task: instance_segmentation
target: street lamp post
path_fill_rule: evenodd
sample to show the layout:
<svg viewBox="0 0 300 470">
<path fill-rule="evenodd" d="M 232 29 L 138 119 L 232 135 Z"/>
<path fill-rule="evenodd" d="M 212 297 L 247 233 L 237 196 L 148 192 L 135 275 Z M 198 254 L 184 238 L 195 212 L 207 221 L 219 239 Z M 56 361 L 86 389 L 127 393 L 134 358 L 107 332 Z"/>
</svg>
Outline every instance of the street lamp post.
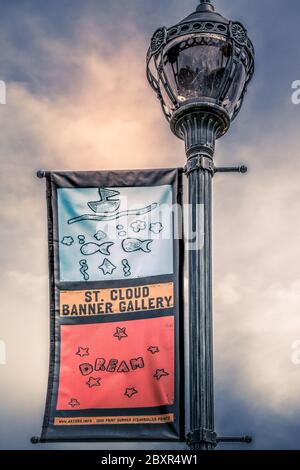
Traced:
<svg viewBox="0 0 300 470">
<path fill-rule="evenodd" d="M 163 111 L 174 134 L 185 142 L 187 160 L 185 170 L 189 182 L 190 230 L 197 235 L 197 242 L 191 247 L 189 254 L 190 394 L 190 432 L 186 438 L 191 450 L 210 450 L 215 448 L 218 442 L 249 442 L 251 438 L 219 438 L 214 429 L 213 353 L 212 320 L 212 269 L 211 218 L 212 178 L 217 171 L 238 171 L 242 173 L 247 171 L 246 167 L 230 168 L 215 168 L 214 159 L 215 140 L 226 133 L 241 107 L 246 90 L 254 71 L 254 49 L 245 29 L 241 23 L 228 20 L 216 12 L 209 0 L 201 0 L 195 12 L 171 28 L 160 28 L 154 33 L 147 56 L 147 77 L 161 103 Z"/>
</svg>

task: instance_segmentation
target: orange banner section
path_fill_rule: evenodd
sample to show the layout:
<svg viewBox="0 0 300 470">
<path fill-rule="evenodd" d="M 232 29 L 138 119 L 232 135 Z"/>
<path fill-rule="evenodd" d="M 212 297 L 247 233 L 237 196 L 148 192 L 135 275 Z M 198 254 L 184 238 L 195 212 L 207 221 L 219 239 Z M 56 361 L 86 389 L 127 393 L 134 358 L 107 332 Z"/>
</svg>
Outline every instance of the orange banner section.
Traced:
<svg viewBox="0 0 300 470">
<path fill-rule="evenodd" d="M 161 415 L 138 416 L 134 416 L 102 417 L 87 417 L 65 418 L 54 418 L 54 426 L 63 426 L 86 425 L 105 425 L 138 424 L 161 424 L 170 423 L 174 422 L 174 414 L 163 414 Z"/>
<path fill-rule="evenodd" d="M 174 286 L 172 282 L 167 283 L 155 284 L 133 287 L 127 287 L 103 289 L 72 291 L 60 291 L 60 317 L 78 317 L 104 315 L 147 311 L 174 308 Z"/>
</svg>

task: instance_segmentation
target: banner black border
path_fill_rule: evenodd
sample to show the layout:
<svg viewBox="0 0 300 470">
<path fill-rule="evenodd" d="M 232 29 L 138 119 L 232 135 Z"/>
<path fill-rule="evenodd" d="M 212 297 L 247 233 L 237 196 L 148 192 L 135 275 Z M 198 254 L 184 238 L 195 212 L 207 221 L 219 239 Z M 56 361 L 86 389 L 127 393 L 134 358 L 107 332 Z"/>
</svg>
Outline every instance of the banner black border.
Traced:
<svg viewBox="0 0 300 470">
<path fill-rule="evenodd" d="M 136 437 L 123 439 L 109 437 L 105 438 L 75 438 L 49 437 L 47 432 L 51 426 L 51 419 L 53 415 L 53 395 L 55 387 L 55 370 L 57 349 L 55 343 L 58 338 L 57 331 L 56 304 L 57 306 L 58 284 L 62 287 L 65 283 L 58 282 L 55 276 L 55 266 L 57 262 L 55 250 L 55 239 L 54 228 L 58 229 L 57 212 L 53 206 L 57 204 L 56 197 L 53 193 L 53 186 L 58 187 L 54 181 L 54 177 L 64 179 L 64 185 L 59 187 L 73 187 L 77 185 L 81 187 L 98 187 L 102 185 L 108 187 L 151 186 L 163 185 L 162 179 L 167 179 L 172 172 L 177 181 L 176 188 L 172 183 L 173 197 L 173 204 L 176 202 L 182 206 L 182 179 L 183 171 L 181 167 L 174 169 L 143 170 L 87 172 L 51 172 L 47 174 L 47 184 L 48 228 L 49 267 L 50 313 L 50 348 L 49 371 L 45 412 L 41 437 L 41 442 L 132 442 L 140 441 L 147 442 L 185 442 L 185 383 L 184 360 L 184 309 L 183 286 L 184 256 L 183 236 L 174 245 L 174 264 L 177 259 L 178 269 L 178 278 L 176 274 L 176 267 L 174 267 L 173 280 L 176 285 L 176 294 L 177 314 L 175 318 L 175 339 L 178 349 L 178 359 L 175 353 L 175 371 L 178 366 L 178 377 L 175 381 L 178 397 L 179 422 L 178 423 L 179 435 L 173 438 L 146 437 L 137 439 Z M 141 278 L 136 280 L 139 285 L 142 281 L 147 283 L 151 278 Z M 147 413 L 147 408 L 141 408 L 141 415 Z M 69 288 L 73 284 L 75 289 L 76 283 L 66 283 Z M 167 410 L 162 413 L 168 413 L 168 406 L 160 407 Z M 154 276 L 153 281 L 157 282 L 158 276 Z M 80 177 L 80 183 L 73 180 Z M 169 280 L 170 276 L 160 276 Z M 81 416 L 86 415 L 82 409 Z M 132 427 L 141 425 L 127 425 Z M 153 317 L 152 311 L 149 317 Z M 108 415 L 112 415 L 110 409 Z M 93 178 L 93 185 L 90 184 Z M 133 183 L 128 183 L 129 179 Z M 161 317 L 162 312 L 158 312 Z M 71 409 L 69 414 L 71 416 Z"/>
</svg>

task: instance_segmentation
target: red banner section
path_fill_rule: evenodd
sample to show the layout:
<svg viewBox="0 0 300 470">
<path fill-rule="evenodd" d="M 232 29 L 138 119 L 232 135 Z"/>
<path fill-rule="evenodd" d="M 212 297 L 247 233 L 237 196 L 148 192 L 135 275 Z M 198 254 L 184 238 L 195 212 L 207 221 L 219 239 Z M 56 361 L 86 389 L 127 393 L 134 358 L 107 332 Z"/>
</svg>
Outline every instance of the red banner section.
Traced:
<svg viewBox="0 0 300 470">
<path fill-rule="evenodd" d="M 156 318 L 112 323 L 81 325 L 62 325 L 61 330 L 61 345 L 59 386 L 57 410 L 108 408 L 142 408 L 174 404 L 174 316 Z"/>
</svg>

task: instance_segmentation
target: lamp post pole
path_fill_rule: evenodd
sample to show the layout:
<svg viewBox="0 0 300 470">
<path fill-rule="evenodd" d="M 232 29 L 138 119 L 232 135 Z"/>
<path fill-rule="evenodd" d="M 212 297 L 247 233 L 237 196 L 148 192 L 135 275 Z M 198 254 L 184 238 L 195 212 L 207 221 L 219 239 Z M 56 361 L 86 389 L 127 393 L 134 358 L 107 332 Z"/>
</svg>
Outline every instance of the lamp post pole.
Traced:
<svg viewBox="0 0 300 470">
<path fill-rule="evenodd" d="M 213 380 L 213 343 L 212 300 L 212 276 L 211 253 L 211 217 L 212 177 L 210 170 L 199 168 L 188 175 L 189 193 L 189 204 L 191 208 L 190 233 L 203 233 L 203 246 L 189 251 L 189 311 L 190 365 L 190 426 L 195 434 L 194 438 L 190 443 L 191 450 L 211 450 L 213 446 L 213 439 L 210 443 L 210 438 L 214 439 L 214 426 L 214 403 Z M 206 443 L 203 435 L 206 431 Z M 202 205 L 203 211 L 199 210 Z"/>
<path fill-rule="evenodd" d="M 174 134 L 185 142 L 187 160 L 185 170 L 188 179 L 189 197 L 189 333 L 190 347 L 189 354 L 190 372 L 190 431 L 186 440 L 192 450 L 213 450 L 219 442 L 251 442 L 251 438 L 219 437 L 214 428 L 213 344 L 212 290 L 212 180 L 216 172 L 237 172 L 244 173 L 248 170 L 245 166 L 216 168 L 214 164 L 215 141 L 227 132 L 232 121 L 240 110 L 247 87 L 252 78 L 254 69 L 254 49 L 245 29 L 241 23 L 228 20 L 216 12 L 210 0 L 201 0 L 196 11 L 171 28 L 160 28 L 154 33 L 147 56 L 147 77 L 161 103 L 163 111 Z"/>
<path fill-rule="evenodd" d="M 171 127 L 174 133 L 185 140 L 187 162 L 185 168 L 185 172 L 188 178 L 189 206 L 189 239 L 187 244 L 189 251 L 189 329 L 190 349 L 189 353 L 190 371 L 190 423 L 191 431 L 188 437 L 188 442 L 192 450 L 212 450 L 217 442 L 217 436 L 214 429 L 214 397 L 213 374 L 213 329 L 212 306 L 212 180 L 215 170 L 213 159 L 216 138 L 227 130 L 230 124 L 230 119 L 226 111 L 217 105 L 213 106 L 209 103 L 203 103 L 197 106 L 188 104 L 175 111 L 171 119 Z"/>
</svg>

